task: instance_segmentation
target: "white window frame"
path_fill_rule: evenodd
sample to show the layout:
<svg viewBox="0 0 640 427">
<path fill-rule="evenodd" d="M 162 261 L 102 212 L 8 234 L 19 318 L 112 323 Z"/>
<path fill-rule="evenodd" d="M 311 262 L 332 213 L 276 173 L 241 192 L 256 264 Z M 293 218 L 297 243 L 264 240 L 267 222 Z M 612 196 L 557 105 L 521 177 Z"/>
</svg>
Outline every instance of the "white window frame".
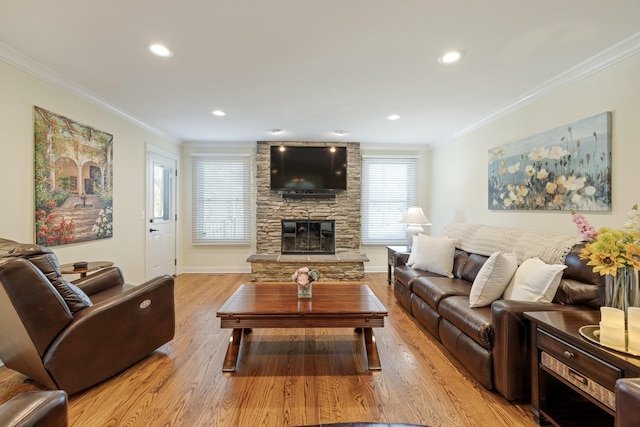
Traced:
<svg viewBox="0 0 640 427">
<path fill-rule="evenodd" d="M 192 173 L 192 244 L 250 244 L 251 240 L 252 216 L 252 191 L 251 178 L 253 170 L 251 156 L 247 155 L 194 154 L 191 159 Z"/>
<path fill-rule="evenodd" d="M 407 211 L 409 207 L 418 205 L 418 193 L 419 161 L 418 156 L 370 156 L 364 155 L 362 163 L 362 244 L 401 244 L 406 243 L 406 225 L 399 222 Z"/>
</svg>

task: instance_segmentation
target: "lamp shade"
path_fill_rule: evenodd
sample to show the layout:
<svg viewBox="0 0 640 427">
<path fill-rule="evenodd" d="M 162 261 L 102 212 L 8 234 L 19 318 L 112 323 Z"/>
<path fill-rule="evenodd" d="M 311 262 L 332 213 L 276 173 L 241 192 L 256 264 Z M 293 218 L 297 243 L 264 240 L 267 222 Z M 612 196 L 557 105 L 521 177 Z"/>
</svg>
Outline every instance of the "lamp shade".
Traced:
<svg viewBox="0 0 640 427">
<path fill-rule="evenodd" d="M 413 206 L 415 207 L 410 207 L 404 216 L 399 223 L 429 225 L 431 224 L 429 220 L 425 215 L 421 207 Z"/>
</svg>

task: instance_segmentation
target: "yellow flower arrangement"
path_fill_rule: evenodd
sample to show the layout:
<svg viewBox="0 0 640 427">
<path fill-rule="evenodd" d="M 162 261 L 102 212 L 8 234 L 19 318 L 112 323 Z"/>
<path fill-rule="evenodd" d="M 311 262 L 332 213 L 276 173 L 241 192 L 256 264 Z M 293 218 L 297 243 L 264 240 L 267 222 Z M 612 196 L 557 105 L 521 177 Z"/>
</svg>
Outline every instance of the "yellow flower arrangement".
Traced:
<svg viewBox="0 0 640 427">
<path fill-rule="evenodd" d="M 607 275 L 616 276 L 619 270 L 627 268 L 640 270 L 640 214 L 637 203 L 629 212 L 627 221 L 622 229 L 613 229 L 606 227 L 601 228 L 592 237 L 581 251 L 580 258 L 588 261 L 587 265 L 593 266 L 593 271 L 603 276 Z M 574 213 L 574 220 L 579 228 L 585 227 L 586 220 L 578 214 Z"/>
</svg>

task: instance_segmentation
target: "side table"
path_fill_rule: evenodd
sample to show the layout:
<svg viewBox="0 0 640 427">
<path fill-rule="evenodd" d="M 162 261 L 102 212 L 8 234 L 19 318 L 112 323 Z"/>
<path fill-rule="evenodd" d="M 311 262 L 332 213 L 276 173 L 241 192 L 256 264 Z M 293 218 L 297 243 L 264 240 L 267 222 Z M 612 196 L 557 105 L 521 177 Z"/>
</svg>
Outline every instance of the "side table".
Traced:
<svg viewBox="0 0 640 427">
<path fill-rule="evenodd" d="M 388 284 L 390 285 L 392 282 L 392 268 L 394 268 L 398 265 L 397 260 L 396 254 L 407 254 L 411 252 L 411 248 L 407 246 L 387 246 L 388 256 Z"/>
<path fill-rule="evenodd" d="M 87 267 L 83 268 L 75 268 L 73 263 L 69 264 L 65 264 L 60 266 L 61 272 L 63 274 L 80 274 L 80 277 L 86 277 L 87 273 L 91 272 L 96 271 L 103 268 L 109 267 L 114 265 L 114 263 L 109 261 L 93 261 L 88 263 Z"/>
<path fill-rule="evenodd" d="M 538 424 L 543 425 L 550 422 L 556 425 L 605 426 L 613 426 L 615 421 L 615 383 L 618 378 L 640 376 L 640 358 L 610 350 L 588 341 L 580 335 L 579 330 L 582 326 L 599 324 L 600 312 L 596 310 L 527 312 L 523 315 L 530 321 L 531 335 L 530 333 L 532 399 L 531 409 Z"/>
</svg>

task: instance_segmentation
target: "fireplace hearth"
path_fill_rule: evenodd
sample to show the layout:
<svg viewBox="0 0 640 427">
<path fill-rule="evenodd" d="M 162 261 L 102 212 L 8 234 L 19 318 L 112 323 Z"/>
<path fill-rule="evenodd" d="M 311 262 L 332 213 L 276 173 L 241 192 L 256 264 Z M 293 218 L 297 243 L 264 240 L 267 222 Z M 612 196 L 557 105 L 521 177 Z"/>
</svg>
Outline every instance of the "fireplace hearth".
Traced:
<svg viewBox="0 0 640 427">
<path fill-rule="evenodd" d="M 335 220 L 308 220 L 286 219 L 282 221 L 281 254 L 335 254 Z"/>
</svg>

